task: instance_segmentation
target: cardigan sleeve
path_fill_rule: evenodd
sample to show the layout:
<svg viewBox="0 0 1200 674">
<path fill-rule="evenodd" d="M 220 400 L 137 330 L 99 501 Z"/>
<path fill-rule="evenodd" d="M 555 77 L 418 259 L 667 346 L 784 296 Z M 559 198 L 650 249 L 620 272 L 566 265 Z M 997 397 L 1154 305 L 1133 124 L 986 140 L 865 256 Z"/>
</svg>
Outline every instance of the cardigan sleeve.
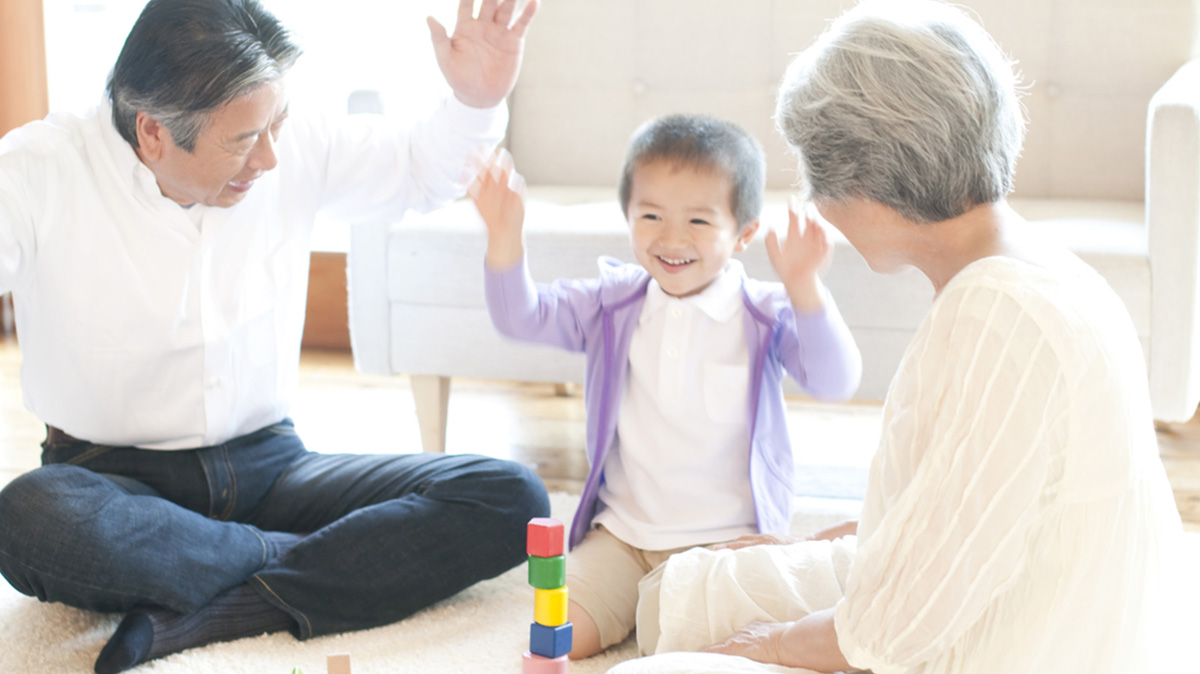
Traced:
<svg viewBox="0 0 1200 674">
<path fill-rule="evenodd" d="M 880 674 L 901 673 L 939 656 L 961 639 L 994 600 L 1014 583 L 1029 555 L 1030 532 L 1041 500 L 1060 471 L 1070 418 L 1067 410 L 1069 391 L 1060 362 L 1041 327 L 1010 294 L 998 289 L 970 286 L 940 298 L 911 348 L 888 398 L 893 410 L 885 424 L 883 443 L 872 469 L 878 496 L 886 505 L 878 519 L 860 530 L 858 554 L 848 580 L 846 596 L 836 607 L 835 622 L 840 649 L 852 665 Z"/>
<path fill-rule="evenodd" d="M 810 395 L 824 400 L 846 400 L 852 396 L 861 382 L 862 370 L 861 354 L 846 323 L 831 296 L 826 292 L 825 307 L 817 312 L 797 315 L 789 304 L 783 313 L 784 329 L 779 333 L 775 350 L 788 374 Z"/>
<path fill-rule="evenodd" d="M 526 259 L 522 258 L 520 262 L 505 270 L 498 271 L 485 267 L 485 292 L 488 309 L 494 326 L 500 334 L 514 339 L 545 344 L 573 351 L 585 351 L 590 330 L 588 324 L 594 320 L 599 311 L 599 283 L 598 279 L 560 280 L 550 284 L 535 284 L 529 272 Z"/>
</svg>

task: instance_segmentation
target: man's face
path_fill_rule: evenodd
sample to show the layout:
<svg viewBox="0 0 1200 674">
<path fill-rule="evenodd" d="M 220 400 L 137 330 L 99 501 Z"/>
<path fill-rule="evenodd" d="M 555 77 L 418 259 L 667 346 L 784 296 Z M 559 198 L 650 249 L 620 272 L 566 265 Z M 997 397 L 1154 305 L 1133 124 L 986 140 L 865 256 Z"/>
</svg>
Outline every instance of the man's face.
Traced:
<svg viewBox="0 0 1200 674">
<path fill-rule="evenodd" d="M 282 80 L 264 84 L 212 112 L 197 138 L 192 152 L 187 152 L 176 145 L 167 130 L 151 118 L 143 119 L 144 113 L 139 113 L 138 124 L 139 144 L 138 155 L 154 174 L 163 195 L 185 206 L 199 203 L 207 206 L 230 207 L 241 201 L 252 187 L 256 179 L 277 165 L 275 145 L 281 127 L 287 115 L 287 103 Z"/>
</svg>

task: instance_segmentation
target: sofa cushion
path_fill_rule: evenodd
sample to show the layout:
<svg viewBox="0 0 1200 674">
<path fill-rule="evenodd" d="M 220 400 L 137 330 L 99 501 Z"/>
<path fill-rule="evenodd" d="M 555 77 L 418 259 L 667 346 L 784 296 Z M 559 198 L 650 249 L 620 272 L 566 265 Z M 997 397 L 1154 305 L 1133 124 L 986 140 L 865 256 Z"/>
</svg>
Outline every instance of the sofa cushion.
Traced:
<svg viewBox="0 0 1200 674">
<path fill-rule="evenodd" d="M 503 340 L 493 331 L 486 310 L 483 291 L 483 266 L 486 232 L 472 204 L 464 200 L 431 214 L 410 217 L 391 228 L 387 254 L 391 332 L 390 356 L 396 372 L 542 381 L 579 381 L 583 372 L 583 357 L 546 357 L 556 350 Z M 930 284 L 916 269 L 893 275 L 877 275 L 836 230 L 831 229 L 836 249 L 833 264 L 824 278 L 868 361 L 858 398 L 882 399 L 907 343 L 930 306 L 933 296 Z M 1014 208 L 1052 239 L 1075 251 L 1106 278 L 1129 308 L 1139 335 L 1145 342 L 1149 334 L 1150 271 L 1140 202 L 1023 199 L 1013 201 Z M 606 255 L 632 262 L 626 225 L 611 190 L 588 188 L 539 188 L 530 190 L 526 221 L 526 246 L 531 274 L 539 281 L 596 275 L 598 257 Z M 776 277 L 766 255 L 764 230 L 740 256 L 750 276 L 775 281 Z M 786 192 L 769 193 L 762 218 L 765 227 L 786 227 Z"/>
</svg>

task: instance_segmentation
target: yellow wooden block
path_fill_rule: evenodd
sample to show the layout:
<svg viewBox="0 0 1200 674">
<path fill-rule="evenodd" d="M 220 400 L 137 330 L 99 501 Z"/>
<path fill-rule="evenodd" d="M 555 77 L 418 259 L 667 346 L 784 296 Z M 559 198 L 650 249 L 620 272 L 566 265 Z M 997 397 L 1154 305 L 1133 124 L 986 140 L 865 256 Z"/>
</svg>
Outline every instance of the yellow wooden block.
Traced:
<svg viewBox="0 0 1200 674">
<path fill-rule="evenodd" d="M 549 590 L 535 589 L 535 622 L 550 627 L 558 626 L 566 623 L 568 614 L 568 590 L 566 586 Z"/>
</svg>

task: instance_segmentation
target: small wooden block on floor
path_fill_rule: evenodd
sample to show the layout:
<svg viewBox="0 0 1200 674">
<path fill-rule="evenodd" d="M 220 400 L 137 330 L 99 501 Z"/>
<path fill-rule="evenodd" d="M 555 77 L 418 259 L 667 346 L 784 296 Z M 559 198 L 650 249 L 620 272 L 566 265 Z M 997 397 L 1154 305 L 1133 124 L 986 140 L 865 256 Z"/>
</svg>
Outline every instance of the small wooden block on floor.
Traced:
<svg viewBox="0 0 1200 674">
<path fill-rule="evenodd" d="M 552 627 L 566 624 L 568 615 L 568 588 L 564 586 L 559 588 L 547 590 L 535 589 L 535 622 L 547 626 Z"/>
<path fill-rule="evenodd" d="M 541 557 L 556 557 L 564 554 L 564 527 L 563 523 L 552 518 L 533 518 L 527 523 L 527 555 Z"/>
<path fill-rule="evenodd" d="M 529 555 L 528 560 L 528 584 L 535 588 L 545 590 L 554 589 L 564 586 L 566 581 L 565 562 L 565 554 L 554 557 L 540 557 Z"/>
<path fill-rule="evenodd" d="M 333 654 L 327 656 L 327 674 L 351 674 L 351 666 L 350 655 L 347 653 Z"/>
<path fill-rule="evenodd" d="M 547 658 L 525 651 L 523 657 L 522 670 L 523 674 L 566 674 L 568 671 L 568 656 L 564 655 L 556 658 Z"/>
<path fill-rule="evenodd" d="M 550 627 L 536 623 L 531 623 L 530 632 L 530 653 L 552 659 L 567 655 L 572 650 L 573 636 L 573 623 L 567 622 L 562 625 Z"/>
</svg>

